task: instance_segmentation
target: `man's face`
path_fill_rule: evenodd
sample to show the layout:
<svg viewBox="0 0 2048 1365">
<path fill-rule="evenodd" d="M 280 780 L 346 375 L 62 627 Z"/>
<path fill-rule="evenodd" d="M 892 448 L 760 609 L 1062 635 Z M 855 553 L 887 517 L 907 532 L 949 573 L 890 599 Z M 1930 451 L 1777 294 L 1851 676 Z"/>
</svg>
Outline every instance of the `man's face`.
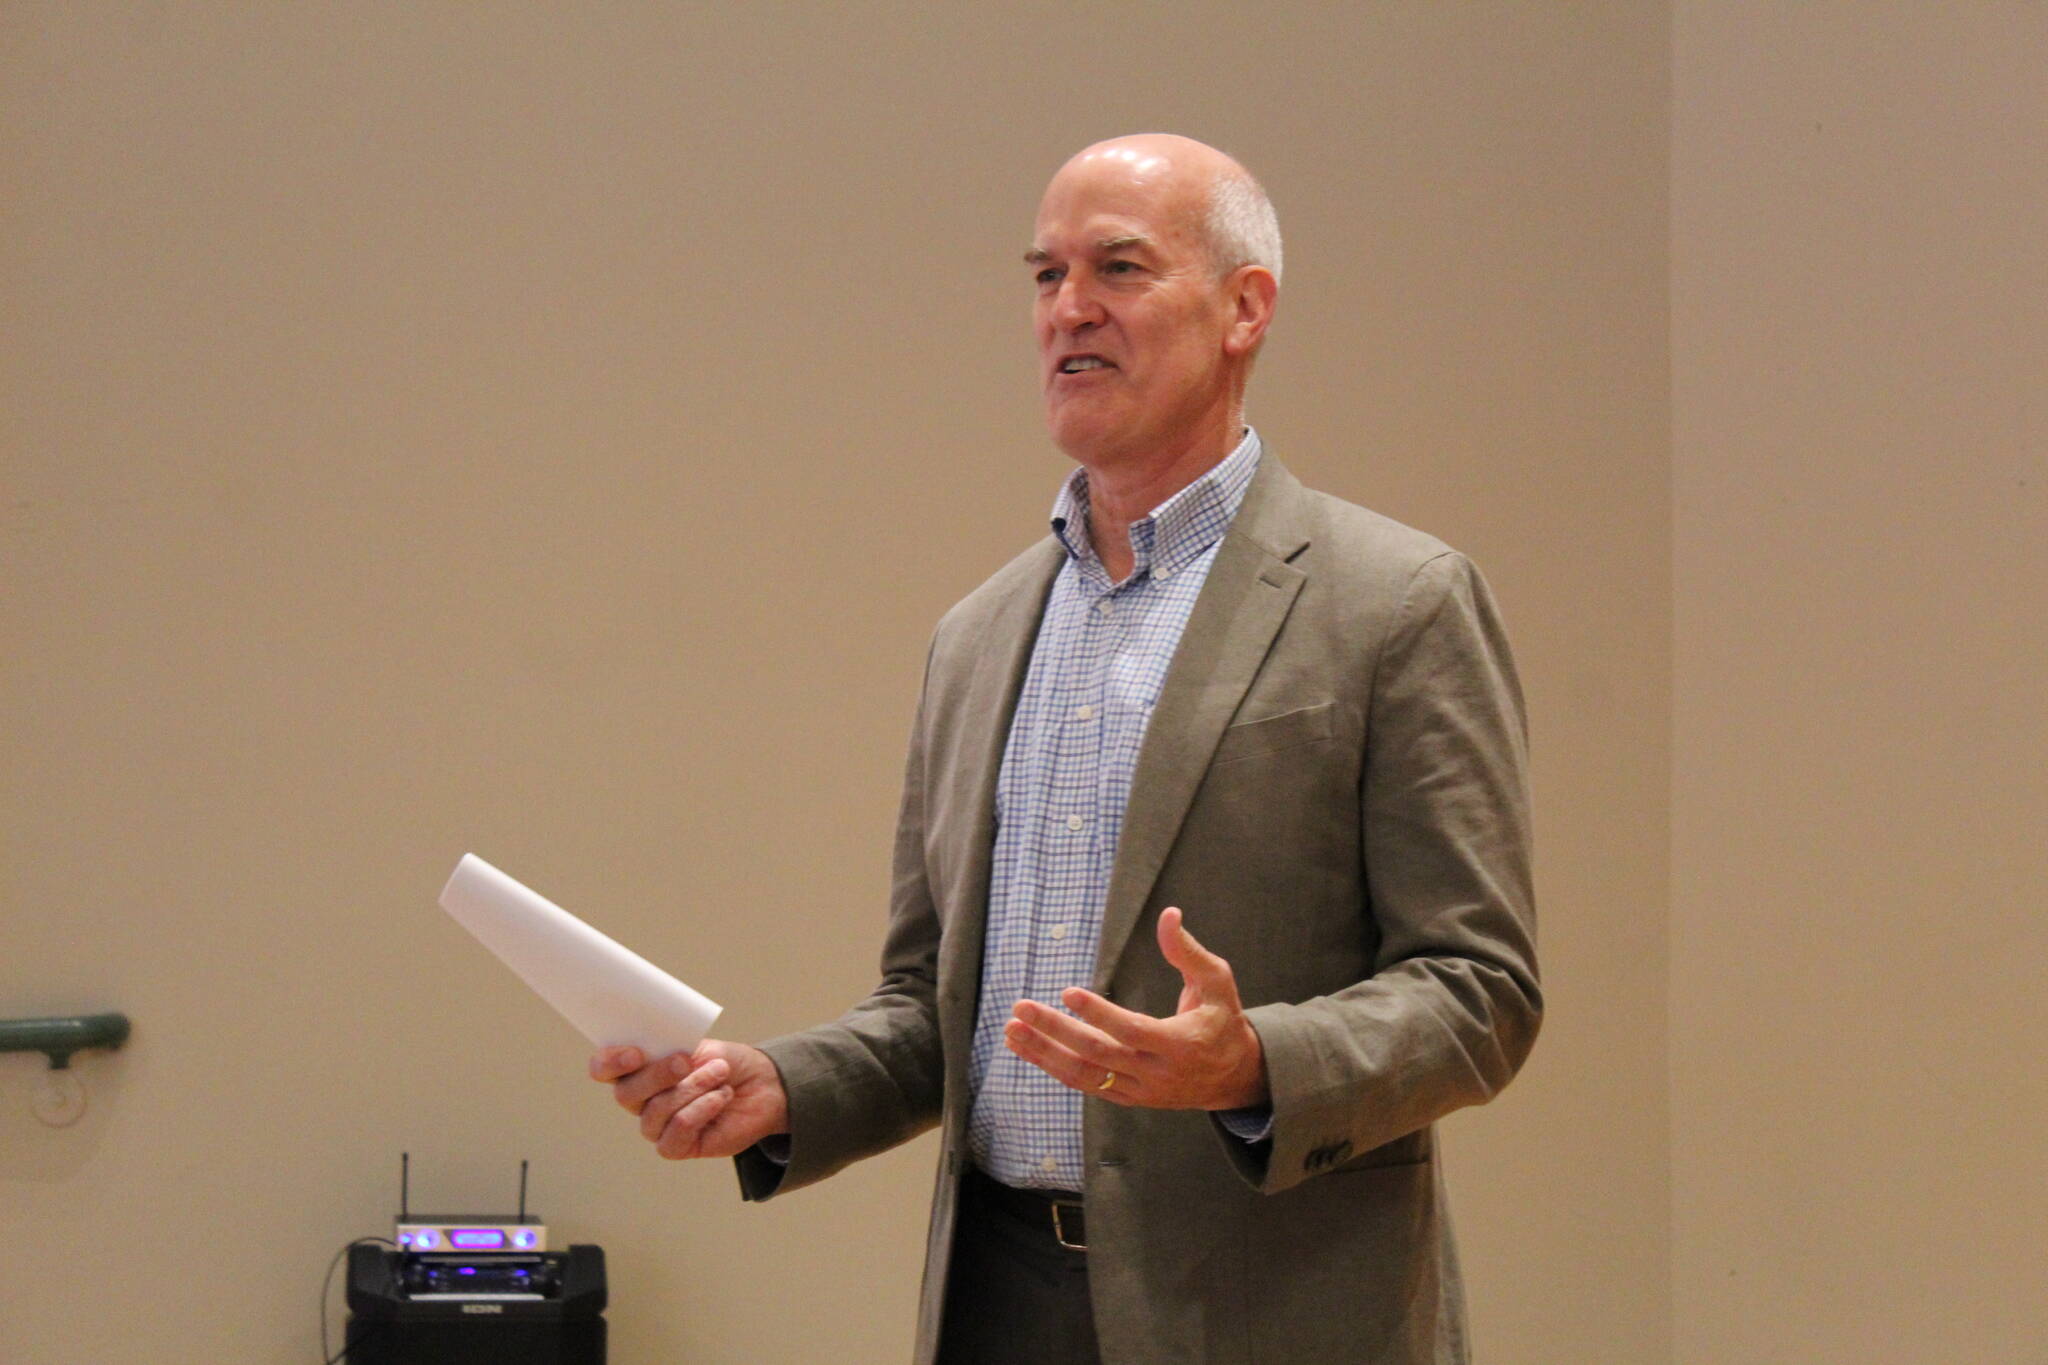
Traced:
<svg viewBox="0 0 2048 1365">
<path fill-rule="evenodd" d="M 1214 272 L 1200 226 L 1206 205 L 1203 184 L 1157 154 L 1113 146 L 1084 154 L 1057 174 L 1042 200 L 1028 262 L 1037 282 L 1034 321 L 1048 421 L 1056 442 L 1072 457 L 1092 465 L 1177 453 L 1201 441 L 1230 434 L 1233 375 L 1224 349 L 1233 314 L 1232 294 Z"/>
</svg>

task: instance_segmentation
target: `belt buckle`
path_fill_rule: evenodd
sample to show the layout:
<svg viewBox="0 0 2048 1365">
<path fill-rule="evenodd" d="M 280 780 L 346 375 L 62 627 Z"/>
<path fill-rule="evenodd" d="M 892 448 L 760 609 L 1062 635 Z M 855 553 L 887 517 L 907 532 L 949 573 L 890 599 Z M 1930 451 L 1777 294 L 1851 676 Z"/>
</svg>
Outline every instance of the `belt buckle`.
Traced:
<svg viewBox="0 0 2048 1365">
<path fill-rule="evenodd" d="M 1071 1210 L 1078 1214 L 1082 1211 L 1082 1205 L 1056 1200 L 1051 1203 L 1051 1218 L 1056 1241 L 1063 1249 L 1084 1252 L 1088 1249 L 1086 1241 L 1069 1241 L 1064 1231 L 1063 1210 Z M 1079 1236 L 1085 1237 L 1085 1220 Z"/>
</svg>

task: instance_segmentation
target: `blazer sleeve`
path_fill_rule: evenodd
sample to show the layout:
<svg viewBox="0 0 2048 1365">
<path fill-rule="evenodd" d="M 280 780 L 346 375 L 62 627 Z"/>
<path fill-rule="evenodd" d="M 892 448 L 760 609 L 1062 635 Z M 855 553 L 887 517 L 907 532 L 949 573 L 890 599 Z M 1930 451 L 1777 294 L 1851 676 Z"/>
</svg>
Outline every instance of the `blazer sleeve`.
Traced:
<svg viewBox="0 0 2048 1365">
<path fill-rule="evenodd" d="M 922 699 L 908 754 L 894 850 L 890 920 L 880 962 L 881 980 L 872 993 L 834 1022 L 760 1043 L 777 1067 L 789 1097 L 790 1139 L 786 1163 L 772 1159 L 756 1146 L 735 1158 L 743 1197 L 758 1201 L 822 1180 L 855 1161 L 906 1142 L 937 1123 L 941 1112 L 943 1064 L 934 1000 L 940 925 L 927 880 L 924 843 L 925 772 L 925 704 Z"/>
<path fill-rule="evenodd" d="M 1531 1049 L 1542 1013 L 1535 954 L 1526 735 L 1520 689 L 1495 605 L 1477 570 L 1463 556 L 1447 551 L 1427 560 L 1414 573 L 1373 668 L 1359 798 L 1366 905 L 1378 941 L 1369 977 L 1344 989 L 1300 1002 L 1260 1005 L 1247 1012 L 1264 1048 L 1274 1116 L 1270 1145 L 1224 1136 L 1225 1149 L 1242 1176 L 1265 1192 L 1276 1192 L 1359 1159 L 1463 1106 L 1486 1102 L 1510 1081 Z"/>
</svg>

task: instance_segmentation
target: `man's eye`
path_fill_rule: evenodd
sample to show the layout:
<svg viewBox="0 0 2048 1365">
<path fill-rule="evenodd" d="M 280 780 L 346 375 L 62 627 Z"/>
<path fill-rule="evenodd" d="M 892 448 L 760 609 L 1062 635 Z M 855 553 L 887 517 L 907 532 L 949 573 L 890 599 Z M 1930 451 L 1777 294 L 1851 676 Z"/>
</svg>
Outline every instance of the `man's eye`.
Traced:
<svg viewBox="0 0 2048 1365">
<path fill-rule="evenodd" d="M 1113 260 L 1103 265 L 1101 274 L 1124 274 L 1134 272 L 1137 268 L 1137 263 L 1125 260 Z"/>
<path fill-rule="evenodd" d="M 1036 283 L 1043 285 L 1056 282 L 1059 277 L 1059 271 L 1052 267 L 1045 267 L 1037 271 L 1034 277 Z"/>
</svg>

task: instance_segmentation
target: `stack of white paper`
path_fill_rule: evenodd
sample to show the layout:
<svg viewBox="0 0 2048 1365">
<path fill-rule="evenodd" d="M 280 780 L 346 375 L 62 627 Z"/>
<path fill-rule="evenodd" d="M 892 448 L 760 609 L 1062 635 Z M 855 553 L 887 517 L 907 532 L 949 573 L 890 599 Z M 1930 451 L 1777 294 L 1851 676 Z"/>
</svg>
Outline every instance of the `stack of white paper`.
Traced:
<svg viewBox="0 0 2048 1365">
<path fill-rule="evenodd" d="M 721 1012 L 720 1006 L 475 855 L 465 853 L 439 897 L 441 905 L 597 1046 L 637 1046 L 649 1059 L 695 1050 Z"/>
</svg>

